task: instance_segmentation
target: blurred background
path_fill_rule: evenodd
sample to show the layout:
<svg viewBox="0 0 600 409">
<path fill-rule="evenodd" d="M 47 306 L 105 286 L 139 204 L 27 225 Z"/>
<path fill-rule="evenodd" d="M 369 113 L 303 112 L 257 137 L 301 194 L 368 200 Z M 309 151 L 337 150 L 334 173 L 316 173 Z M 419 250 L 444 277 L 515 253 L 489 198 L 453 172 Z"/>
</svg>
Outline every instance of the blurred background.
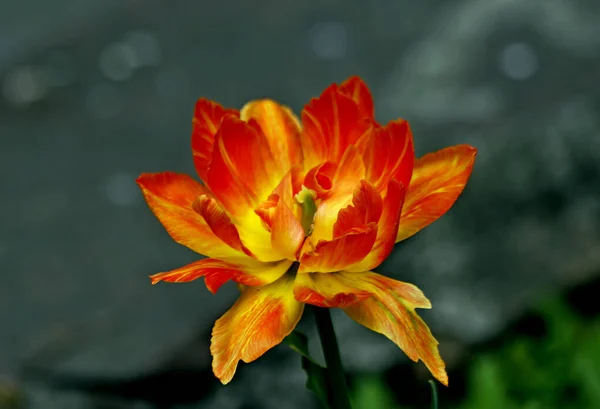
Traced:
<svg viewBox="0 0 600 409">
<path fill-rule="evenodd" d="M 370 1 L 208 0 L 0 0 L 0 409 L 238 408 L 317 408 L 317 400 L 306 390 L 298 356 L 282 344 L 251 365 L 240 364 L 234 382 L 223 388 L 210 371 L 209 341 L 212 324 L 232 304 L 237 291 L 229 285 L 213 297 L 201 283 L 150 286 L 147 275 L 184 265 L 197 257 L 171 240 L 144 203 L 134 180 L 141 172 L 176 171 L 194 174 L 189 143 L 194 102 L 202 95 L 236 108 L 252 98 L 269 96 L 291 106 L 297 112 L 328 85 L 358 74 L 371 86 L 380 122 L 403 116 L 411 122 L 418 155 L 457 143 L 470 143 L 479 149 L 473 175 L 462 197 L 446 216 L 397 248 L 379 271 L 418 285 L 432 301 L 434 310 L 421 312 L 439 340 L 450 372 L 450 388 L 440 388 L 440 407 L 463 409 L 600 408 L 600 76 L 600 3 L 593 0 L 374 0 Z M 411 363 L 394 344 L 336 313 L 334 318 L 357 409 L 427 408 L 430 396 L 424 365 Z M 314 337 L 312 318 L 307 315 L 300 327 Z"/>
</svg>

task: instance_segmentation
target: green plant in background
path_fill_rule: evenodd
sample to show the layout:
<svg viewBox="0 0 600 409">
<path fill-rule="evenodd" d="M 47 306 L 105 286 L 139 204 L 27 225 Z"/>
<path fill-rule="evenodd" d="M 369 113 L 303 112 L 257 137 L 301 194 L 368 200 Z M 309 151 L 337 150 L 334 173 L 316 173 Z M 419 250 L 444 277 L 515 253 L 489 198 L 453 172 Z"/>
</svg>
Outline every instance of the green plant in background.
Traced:
<svg viewBox="0 0 600 409">
<path fill-rule="evenodd" d="M 395 403 L 395 398 L 393 394 L 385 383 L 382 377 L 372 374 L 367 375 L 362 375 L 357 378 L 356 386 L 353 391 L 352 395 L 353 409 L 404 409 Z"/>
<path fill-rule="evenodd" d="M 600 317 L 587 321 L 575 313 L 563 299 L 554 297 L 541 304 L 537 311 L 546 323 L 546 334 L 542 337 L 536 338 L 524 335 L 518 335 L 509 339 L 497 348 L 475 355 L 467 370 L 467 394 L 460 404 L 439 403 L 440 408 L 459 409 L 600 409 Z M 408 409 L 398 404 L 382 376 L 358 375 L 352 394 L 353 409 Z M 424 402 L 419 408 L 429 408 Z M 436 407 L 433 401 L 431 408 Z"/>
<path fill-rule="evenodd" d="M 540 339 L 522 336 L 511 340 L 497 350 L 491 351 L 477 357 L 471 366 L 468 375 L 468 395 L 458 409 L 567 409 L 600 408 L 600 318 L 590 321 L 585 321 L 574 312 L 569 307 L 562 299 L 556 298 L 542 304 L 539 311 L 545 320 L 547 327 L 547 335 Z"/>
<path fill-rule="evenodd" d="M 25 407 L 25 398 L 22 392 L 17 385 L 12 383 L 8 381 L 0 380 L 0 409 L 20 409 Z"/>
</svg>

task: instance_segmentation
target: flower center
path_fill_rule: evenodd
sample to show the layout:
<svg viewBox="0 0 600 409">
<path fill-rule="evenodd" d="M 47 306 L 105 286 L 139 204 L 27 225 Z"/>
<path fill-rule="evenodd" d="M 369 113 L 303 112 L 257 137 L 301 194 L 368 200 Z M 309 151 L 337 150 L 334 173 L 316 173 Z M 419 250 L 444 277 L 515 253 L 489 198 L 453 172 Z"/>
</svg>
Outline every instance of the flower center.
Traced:
<svg viewBox="0 0 600 409">
<path fill-rule="evenodd" d="M 315 202 L 316 193 L 314 191 L 303 186 L 301 191 L 296 194 L 295 197 L 296 202 L 301 206 L 302 212 L 301 223 L 305 233 L 305 236 L 309 236 L 312 232 L 313 226 L 313 221 L 317 208 Z"/>
</svg>

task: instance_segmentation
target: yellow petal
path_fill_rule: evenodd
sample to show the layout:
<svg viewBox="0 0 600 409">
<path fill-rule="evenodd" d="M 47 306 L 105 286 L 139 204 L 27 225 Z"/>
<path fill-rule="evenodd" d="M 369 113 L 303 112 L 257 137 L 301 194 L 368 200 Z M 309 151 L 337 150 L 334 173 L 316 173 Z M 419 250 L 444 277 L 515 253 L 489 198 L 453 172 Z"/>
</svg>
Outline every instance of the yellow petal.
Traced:
<svg viewBox="0 0 600 409">
<path fill-rule="evenodd" d="M 266 138 L 269 146 L 275 157 L 278 162 L 278 166 L 286 171 L 295 165 L 302 163 L 302 147 L 300 141 L 301 124 L 299 120 L 289 108 L 269 99 L 251 101 L 244 106 L 240 112 L 240 118 L 245 121 L 255 120 L 259 125 Z"/>
<path fill-rule="evenodd" d="M 213 329 L 210 349 L 213 357 L 212 370 L 224 385 L 230 382 L 236 371 L 239 360 L 249 363 L 257 359 L 270 349 L 278 344 L 293 331 L 301 317 L 304 304 L 300 303 L 294 299 L 293 292 L 294 277 L 286 275 L 274 283 L 261 287 L 247 287 L 230 310 L 217 320 Z"/>
</svg>

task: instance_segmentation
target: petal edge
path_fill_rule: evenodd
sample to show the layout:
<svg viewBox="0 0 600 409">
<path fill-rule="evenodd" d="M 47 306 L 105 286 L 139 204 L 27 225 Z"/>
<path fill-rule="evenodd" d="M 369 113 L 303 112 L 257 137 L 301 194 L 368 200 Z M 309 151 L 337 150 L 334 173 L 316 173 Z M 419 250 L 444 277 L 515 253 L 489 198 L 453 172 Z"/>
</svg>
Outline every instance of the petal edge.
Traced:
<svg viewBox="0 0 600 409">
<path fill-rule="evenodd" d="M 168 172 L 160 173 L 145 173 L 139 176 L 136 181 L 140 187 L 147 203 L 151 210 L 159 220 L 171 237 L 178 243 L 185 246 L 198 253 L 209 257 L 222 258 L 240 257 L 247 258 L 244 254 L 234 250 L 214 235 L 202 217 L 192 209 L 192 204 L 197 198 L 208 193 L 205 187 L 188 175 Z"/>
<path fill-rule="evenodd" d="M 416 160 L 411 181 L 407 191 L 400 221 L 396 242 L 403 240 L 413 235 L 439 218 L 449 210 L 461 194 L 471 174 L 477 150 L 469 145 L 457 145 L 428 154 Z"/>
<path fill-rule="evenodd" d="M 304 305 L 293 298 L 293 278 L 287 276 L 269 285 L 257 288 L 249 287 L 245 289 L 236 302 L 222 317 L 217 320 L 213 329 L 210 348 L 213 359 L 212 365 L 214 374 L 224 384 L 229 383 L 235 374 L 239 360 L 248 363 L 254 361 L 270 349 L 278 344 L 293 331 L 301 317 Z"/>
</svg>

